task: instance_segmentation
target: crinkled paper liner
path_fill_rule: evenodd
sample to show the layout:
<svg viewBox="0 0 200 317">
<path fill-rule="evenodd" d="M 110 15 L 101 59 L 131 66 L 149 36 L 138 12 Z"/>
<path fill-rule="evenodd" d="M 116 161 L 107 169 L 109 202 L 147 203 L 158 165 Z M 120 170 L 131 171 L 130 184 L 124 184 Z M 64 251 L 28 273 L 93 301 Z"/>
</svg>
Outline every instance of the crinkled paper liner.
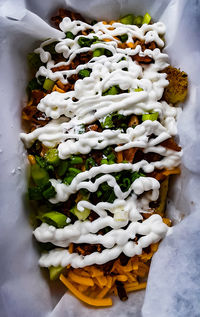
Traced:
<svg viewBox="0 0 200 317">
<path fill-rule="evenodd" d="M 77 0 L 55 1 L 27 0 L 26 4 L 21 0 L 0 0 L 0 61 L 1 83 L 0 87 L 1 103 L 0 146 L 1 188 L 1 201 L 0 234 L 1 254 L 0 317 L 74 317 L 78 316 L 87 317 L 91 312 L 93 317 L 98 317 L 105 313 L 107 317 L 115 316 L 152 317 L 195 317 L 200 316 L 200 215 L 200 182 L 199 178 L 200 170 L 200 112 L 198 108 L 200 104 L 199 74 L 200 66 L 199 34 L 200 8 L 200 2 L 196 0 L 163 1 L 157 0 L 114 1 L 104 0 Z M 22 107 L 25 102 L 25 89 L 28 79 L 28 71 L 26 61 L 26 54 L 36 48 L 40 41 L 49 37 L 59 35 L 59 32 L 48 25 L 48 18 L 60 7 L 67 6 L 89 17 L 99 19 L 114 19 L 126 13 L 143 14 L 148 11 L 155 21 L 160 20 L 166 24 L 167 28 L 166 40 L 167 44 L 166 50 L 170 57 L 171 64 L 182 69 L 188 73 L 190 81 L 189 94 L 187 101 L 183 106 L 184 110 L 179 118 L 178 126 L 180 142 L 184 152 L 182 162 L 182 176 L 176 179 L 170 191 L 170 202 L 167 210 L 176 224 L 171 235 L 167 236 L 163 241 L 153 259 L 149 276 L 146 293 L 142 291 L 131 294 L 128 301 L 122 302 L 115 298 L 113 307 L 102 309 L 88 308 L 67 292 L 60 282 L 49 284 L 38 267 L 38 260 L 39 256 L 28 220 L 29 209 L 25 194 L 27 183 L 27 162 L 24 148 L 19 138 L 19 134 L 22 129 L 20 117 Z"/>
</svg>

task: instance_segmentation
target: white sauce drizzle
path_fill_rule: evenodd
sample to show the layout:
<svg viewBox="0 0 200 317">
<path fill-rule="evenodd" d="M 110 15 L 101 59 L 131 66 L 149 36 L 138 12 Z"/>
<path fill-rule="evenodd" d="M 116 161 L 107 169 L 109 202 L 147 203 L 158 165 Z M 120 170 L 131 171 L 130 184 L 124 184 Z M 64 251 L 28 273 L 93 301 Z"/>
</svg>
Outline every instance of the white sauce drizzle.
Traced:
<svg viewBox="0 0 200 317">
<path fill-rule="evenodd" d="M 119 256 L 121 252 L 130 257 L 136 255 L 142 254 L 142 249 L 158 241 L 165 236 L 169 228 L 162 222 L 162 218 L 158 215 L 152 215 L 141 223 L 139 222 L 131 222 L 126 230 L 117 228 L 100 237 L 96 235 L 87 232 L 93 232 L 93 223 L 83 222 L 80 226 L 80 222 L 75 222 L 76 228 L 68 229 L 69 226 L 63 229 L 56 229 L 53 227 L 42 223 L 41 227 L 36 229 L 35 234 L 36 238 L 40 241 L 40 237 L 42 237 L 43 241 L 48 241 L 54 238 L 54 242 L 63 240 L 67 237 L 71 237 L 71 240 L 81 243 L 88 240 L 94 243 L 101 243 L 107 247 L 101 253 L 95 252 L 89 255 L 81 256 L 75 253 L 70 254 L 66 249 L 56 249 L 51 251 L 47 254 L 42 255 L 39 261 L 39 265 L 46 267 L 51 265 L 56 266 L 60 265 L 63 266 L 70 264 L 74 267 L 82 267 L 96 263 L 97 264 L 102 264 Z M 104 224 L 114 225 L 112 217 L 102 218 L 101 223 Z M 134 238 L 136 234 L 145 235 L 139 239 L 137 243 L 127 240 Z M 95 225 L 100 228 L 102 226 L 98 226 L 98 219 L 97 219 Z M 67 239 L 63 246 L 67 245 Z M 124 223 L 121 223 L 124 227 Z"/>
<path fill-rule="evenodd" d="M 62 93 L 55 91 L 45 96 L 37 106 L 38 110 L 42 111 L 53 120 L 45 126 L 37 129 L 28 134 L 21 133 L 21 138 L 28 149 L 37 139 L 49 148 L 58 146 L 59 155 L 60 159 L 66 159 L 72 154 L 88 154 L 92 149 L 99 150 L 103 149 L 109 145 L 116 145 L 115 152 L 135 147 L 143 149 L 144 153 L 152 152 L 160 154 L 164 157 L 159 161 L 149 163 L 143 160 L 135 164 L 122 164 L 102 165 L 78 174 L 68 186 L 55 179 L 50 180 L 56 191 L 56 196 L 49 201 L 53 203 L 64 202 L 74 193 L 83 187 L 93 193 L 104 182 L 113 187 L 116 199 L 113 203 L 101 202 L 95 205 L 85 200 L 79 201 L 77 207 L 80 212 L 87 208 L 96 212 L 100 217 L 92 222 L 87 220 L 83 222 L 77 221 L 72 225 L 68 219 L 66 225 L 63 229 L 57 229 L 44 223 L 33 232 L 38 241 L 52 243 L 60 248 L 51 251 L 40 258 L 39 264 L 46 267 L 70 264 L 74 267 L 82 267 L 94 264 L 102 264 L 118 257 L 122 251 L 130 257 L 141 253 L 144 248 L 164 237 L 168 230 L 159 215 L 152 215 L 147 219 L 143 221 L 142 213 L 150 211 L 149 202 L 158 200 L 160 183 L 155 179 L 150 177 L 140 177 L 133 182 L 127 192 L 122 192 L 114 177 L 109 174 L 126 170 L 137 171 L 141 169 L 148 174 L 156 168 L 160 169 L 164 168 L 171 169 L 179 165 L 182 153 L 167 149 L 159 144 L 177 133 L 176 122 L 180 109 L 172 107 L 165 102 L 160 100 L 167 85 L 166 74 L 161 72 L 168 64 L 168 55 L 161 53 L 160 48 L 164 46 L 164 41 L 159 37 L 165 34 L 165 25 L 160 22 L 149 25 L 144 24 L 139 28 L 134 25 L 112 24 L 112 28 L 100 22 L 92 26 L 80 21 L 72 21 L 67 17 L 59 24 L 64 36 L 57 39 L 50 39 L 44 42 L 35 51 L 46 65 L 40 67 L 36 76 L 44 76 L 55 81 L 59 80 L 64 84 L 68 83 L 68 78 L 83 69 L 91 68 L 90 77 L 77 80 L 73 91 Z M 119 130 L 112 130 L 108 129 L 101 132 L 90 131 L 83 134 L 78 133 L 78 125 L 91 123 L 97 120 L 104 120 L 105 116 L 114 112 L 118 112 L 126 116 L 133 114 L 138 115 L 151 112 L 159 112 L 159 121 L 145 121 L 134 128 L 128 128 L 125 133 Z M 51 68 L 69 65 L 78 54 L 94 50 L 98 48 L 109 49 L 114 56 L 108 57 L 103 55 L 92 59 L 87 63 L 79 66 L 73 70 L 61 70 L 53 72 Z M 101 243 L 106 248 L 100 253 L 96 252 L 83 257 L 76 253 L 70 254 L 66 249 L 71 242 L 76 243 Z M 64 32 L 71 31 L 75 36 L 79 31 L 90 29 L 95 33 L 90 33 L 87 38 L 97 36 L 100 41 L 106 38 L 111 42 L 100 42 L 87 47 L 80 48 L 78 41 L 80 36 L 76 36 L 74 40 L 66 39 Z M 153 50 L 146 49 L 143 53 L 140 44 L 133 49 L 128 48 L 122 49 L 117 47 L 118 41 L 115 37 L 124 34 L 128 35 L 128 42 L 134 43 L 133 37 L 143 41 L 147 44 L 153 41 L 160 47 Z M 55 52 L 63 54 L 67 62 L 60 62 L 56 64 L 49 52 L 45 51 L 44 46 L 56 41 Z M 153 59 L 153 63 L 148 65 L 140 65 L 130 57 L 137 54 L 144 56 L 148 55 Z M 103 96 L 102 92 L 117 84 L 122 90 L 130 92 L 117 95 L 109 95 Z M 104 235 L 98 235 L 97 231 L 108 226 L 113 229 Z M 136 234 L 142 235 L 136 243 L 128 240 L 134 239 Z M 156 135 L 153 139 L 148 138 L 152 134 Z M 95 180 L 93 178 L 100 174 L 102 175 Z M 134 91 L 141 87 L 143 91 Z M 113 216 L 108 215 L 108 210 Z M 141 198 L 136 196 L 143 194 Z"/>
</svg>

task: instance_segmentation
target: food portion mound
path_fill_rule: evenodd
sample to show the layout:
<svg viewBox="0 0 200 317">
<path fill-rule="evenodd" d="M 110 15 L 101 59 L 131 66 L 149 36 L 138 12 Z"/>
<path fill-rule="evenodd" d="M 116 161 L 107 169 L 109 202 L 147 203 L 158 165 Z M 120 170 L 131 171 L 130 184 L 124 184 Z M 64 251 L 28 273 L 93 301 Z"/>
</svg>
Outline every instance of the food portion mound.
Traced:
<svg viewBox="0 0 200 317">
<path fill-rule="evenodd" d="M 158 247 L 159 241 L 170 231 L 171 221 L 165 217 L 165 208 L 170 175 L 180 174 L 179 166 L 182 152 L 175 140 L 177 131 L 176 123 L 180 108 L 172 106 L 185 99 L 187 92 L 187 74 L 169 66 L 168 55 L 162 52 L 164 45 L 165 24 L 159 22 L 153 23 L 148 12 L 143 16 L 126 15 L 117 21 L 98 21 L 86 22 L 79 14 L 64 10 L 60 10 L 59 14 L 51 19 L 60 30 L 60 37 L 45 40 L 27 59 L 35 75 L 28 84 L 28 103 L 21 113 L 28 132 L 20 134 L 27 149 L 31 175 L 28 194 L 33 206 L 31 218 L 34 229 L 34 234 L 42 253 L 39 263 L 41 267 L 49 268 L 50 279 L 59 278 L 76 297 L 92 306 L 112 306 L 111 294 L 116 294 L 123 301 L 128 298 L 127 293 L 145 288 L 151 259 Z"/>
</svg>

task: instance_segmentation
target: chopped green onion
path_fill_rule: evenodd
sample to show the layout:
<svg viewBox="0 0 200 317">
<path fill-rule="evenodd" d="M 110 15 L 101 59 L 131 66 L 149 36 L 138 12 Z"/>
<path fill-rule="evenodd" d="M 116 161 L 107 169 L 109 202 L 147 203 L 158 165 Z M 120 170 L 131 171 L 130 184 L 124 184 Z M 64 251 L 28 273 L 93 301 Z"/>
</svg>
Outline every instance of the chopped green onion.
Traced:
<svg viewBox="0 0 200 317">
<path fill-rule="evenodd" d="M 115 164 L 115 161 L 111 160 L 109 160 L 108 163 L 109 165 L 114 164 Z"/>
<path fill-rule="evenodd" d="M 69 172 L 70 174 L 75 176 L 80 173 L 81 173 L 81 170 L 76 168 L 69 168 Z"/>
<path fill-rule="evenodd" d="M 67 185 L 70 185 L 74 177 L 75 176 L 68 176 L 64 178 L 63 183 Z"/>
<path fill-rule="evenodd" d="M 143 89 L 139 87 L 139 88 L 134 89 L 135 92 L 139 92 L 144 90 Z"/>
<path fill-rule="evenodd" d="M 101 184 L 101 189 L 106 192 L 106 191 L 110 190 L 110 186 L 105 182 Z"/>
<path fill-rule="evenodd" d="M 133 20 L 134 18 L 133 14 L 129 14 L 125 16 L 120 19 L 120 23 L 129 25 L 133 24 Z"/>
<path fill-rule="evenodd" d="M 36 78 L 32 78 L 34 79 L 30 80 L 28 84 L 27 89 L 31 91 L 37 89 L 41 89 L 41 84 L 39 83 L 38 82 Z"/>
<path fill-rule="evenodd" d="M 102 196 L 102 191 L 98 190 L 96 193 L 96 194 L 98 198 Z"/>
<path fill-rule="evenodd" d="M 104 158 L 104 159 L 101 160 L 101 165 L 104 164 L 108 164 L 108 160 Z"/>
<path fill-rule="evenodd" d="M 139 172 L 135 172 L 131 175 L 131 179 L 132 183 L 138 178 L 141 177 L 145 177 L 145 175 L 143 173 Z"/>
<path fill-rule="evenodd" d="M 93 158 L 91 157 L 87 159 L 86 158 L 85 165 L 87 171 L 90 167 L 92 167 L 96 165 L 96 164 Z"/>
<path fill-rule="evenodd" d="M 103 154 L 106 156 L 107 156 L 112 153 L 112 148 L 113 147 L 109 146 L 103 150 Z"/>
<path fill-rule="evenodd" d="M 85 200 L 89 200 L 88 199 L 90 195 L 90 193 L 87 189 L 83 188 L 81 189 L 79 190 L 81 191 L 79 191 L 82 196 Z"/>
<path fill-rule="evenodd" d="M 158 118 L 159 113 L 157 112 L 153 113 L 145 114 L 142 115 L 142 121 L 150 120 L 153 121 L 157 120 Z"/>
<path fill-rule="evenodd" d="M 45 77 L 40 75 L 40 77 L 39 75 L 37 79 L 41 86 L 42 85 L 43 85 L 46 78 Z"/>
<path fill-rule="evenodd" d="M 90 47 L 93 42 L 93 39 L 91 39 L 84 37 L 79 37 L 78 42 L 78 44 L 82 47 Z"/>
<path fill-rule="evenodd" d="M 29 200 L 41 200 L 43 199 L 42 192 L 40 187 L 30 187 L 29 186 L 28 191 Z"/>
<path fill-rule="evenodd" d="M 118 94 L 120 90 L 118 86 L 112 86 L 112 87 L 102 93 L 103 96 L 108 95 L 114 95 Z"/>
<path fill-rule="evenodd" d="M 146 13 L 143 18 L 142 23 L 143 24 L 149 24 L 151 20 L 151 15 L 150 17 L 149 13 Z"/>
<path fill-rule="evenodd" d="M 115 194 L 113 190 L 113 188 L 111 192 L 109 192 L 109 197 L 107 194 L 108 199 L 107 197 L 106 200 L 108 203 L 113 203 L 116 198 Z"/>
<path fill-rule="evenodd" d="M 81 173 L 81 170 L 80 170 L 76 168 L 71 168 L 71 166 L 68 170 L 67 176 L 64 178 L 63 182 L 68 185 L 70 185 L 73 179 L 77 174 Z"/>
<path fill-rule="evenodd" d="M 112 52 L 110 50 L 106 49 L 105 48 L 105 52 L 104 50 L 106 56 L 109 57 L 113 56 Z"/>
<path fill-rule="evenodd" d="M 66 38 L 72 39 L 72 41 L 75 37 L 73 33 L 69 31 L 64 34 L 66 34 Z"/>
<path fill-rule="evenodd" d="M 40 55 L 35 53 L 29 53 L 27 56 L 28 63 L 30 66 L 31 67 L 38 70 L 40 67 L 40 66 L 44 65 L 40 59 Z"/>
<path fill-rule="evenodd" d="M 122 182 L 124 187 L 128 190 L 131 184 L 131 182 L 129 178 L 124 178 Z"/>
<path fill-rule="evenodd" d="M 44 190 L 42 194 L 45 199 L 49 199 L 55 197 L 56 193 L 55 188 L 51 185 L 50 187 L 45 190 Z"/>
<path fill-rule="evenodd" d="M 50 280 L 56 280 L 62 272 L 64 268 L 65 267 L 60 266 L 54 267 L 55 266 L 50 266 L 49 268 L 48 266 L 49 272 Z"/>
<path fill-rule="evenodd" d="M 133 23 L 134 25 L 141 26 L 143 22 L 143 16 L 136 16 L 135 18 L 134 16 Z"/>
<path fill-rule="evenodd" d="M 104 120 L 103 122 L 100 122 L 102 128 L 110 128 L 114 127 L 113 120 L 112 122 L 112 118 L 109 114 Z"/>
<path fill-rule="evenodd" d="M 49 165 L 49 163 L 46 167 L 46 170 L 49 172 L 54 172 L 54 166 L 53 165 Z"/>
<path fill-rule="evenodd" d="M 44 46 L 43 47 L 44 50 L 47 51 L 52 55 L 57 54 L 56 50 L 55 49 L 56 44 L 60 42 L 57 41 L 52 43 L 51 43 Z"/>
<path fill-rule="evenodd" d="M 32 178 L 36 185 L 43 186 L 49 182 L 49 176 L 46 170 L 40 167 L 40 166 L 36 164 L 31 166 L 31 174 Z"/>
<path fill-rule="evenodd" d="M 80 70 L 78 74 L 80 78 L 90 77 L 88 76 L 90 76 L 91 70 L 87 69 L 83 69 L 81 70 Z"/>
<path fill-rule="evenodd" d="M 77 126 L 78 135 L 79 134 L 83 134 L 85 131 L 85 125 L 83 124 L 81 124 Z"/>
<path fill-rule="evenodd" d="M 123 123 L 120 125 L 120 129 L 121 128 L 125 131 L 128 127 L 129 126 L 125 123 Z"/>
<path fill-rule="evenodd" d="M 128 39 L 128 35 L 127 34 L 123 34 L 120 36 L 118 36 L 122 43 L 126 42 Z"/>
<path fill-rule="evenodd" d="M 42 157 L 35 155 L 35 158 L 38 165 L 43 168 L 46 168 L 46 162 Z"/>
<path fill-rule="evenodd" d="M 107 233 L 113 229 L 109 226 L 108 226 L 104 228 L 105 233 Z"/>
<path fill-rule="evenodd" d="M 56 149 L 49 149 L 45 155 L 45 160 L 48 161 L 46 162 L 55 166 L 59 166 L 58 165 L 60 161 L 60 159 L 58 155 L 58 150 Z"/>
<path fill-rule="evenodd" d="M 110 162 L 110 160 L 113 161 L 115 160 L 115 154 L 113 152 L 107 156 L 107 158 Z"/>
<path fill-rule="evenodd" d="M 48 242 L 44 243 L 40 242 L 38 242 L 39 247 L 42 252 L 45 251 L 49 251 L 55 248 L 55 245 L 51 244 L 53 243 Z"/>
<path fill-rule="evenodd" d="M 69 162 L 66 160 L 61 160 L 60 162 L 57 170 L 58 176 L 62 177 L 66 172 L 69 166 Z"/>
<path fill-rule="evenodd" d="M 71 156 L 70 159 L 70 164 L 74 165 L 78 164 L 82 164 L 83 163 L 83 159 L 81 157 L 77 156 Z"/>
<path fill-rule="evenodd" d="M 78 210 L 77 206 L 73 207 L 71 210 L 70 208 L 70 212 L 76 216 L 78 216 L 76 217 L 80 220 L 84 220 L 82 221 L 86 220 L 90 213 L 90 210 L 88 208 L 84 208 L 84 210 L 82 212 Z"/>
<path fill-rule="evenodd" d="M 93 53 L 93 57 L 98 57 L 102 55 L 104 55 L 104 48 L 98 48 L 94 50 Z"/>
<path fill-rule="evenodd" d="M 48 90 L 52 90 L 52 89 L 54 85 L 54 81 L 48 78 L 46 78 L 43 85 L 43 88 L 48 91 Z"/>
<path fill-rule="evenodd" d="M 95 20 L 93 20 L 92 22 L 91 20 L 91 25 L 94 25 L 99 22 Z"/>
<path fill-rule="evenodd" d="M 67 216 L 59 212 L 55 211 L 50 211 L 52 212 L 45 213 L 41 218 L 42 221 L 50 225 L 52 225 L 57 228 L 62 228 L 66 226 L 67 225 L 66 220 L 67 220 Z"/>
</svg>

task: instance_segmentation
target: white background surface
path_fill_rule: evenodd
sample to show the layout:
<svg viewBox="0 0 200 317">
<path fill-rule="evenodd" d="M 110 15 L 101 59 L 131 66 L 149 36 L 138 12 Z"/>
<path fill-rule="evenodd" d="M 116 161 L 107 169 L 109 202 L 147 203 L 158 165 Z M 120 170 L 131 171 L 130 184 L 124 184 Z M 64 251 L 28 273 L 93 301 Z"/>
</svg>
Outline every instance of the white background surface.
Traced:
<svg viewBox="0 0 200 317">
<path fill-rule="evenodd" d="M 0 0 L 0 100 L 1 104 L 0 117 L 0 166 L 1 170 L 0 187 L 0 263 L 1 270 L 0 283 L 0 317 L 87 317 L 91 312 L 93 317 L 98 317 L 104 314 L 109 317 L 117 316 L 150 317 L 200 317 L 200 311 L 200 178 L 200 75 L 200 43 L 199 39 L 200 15 L 200 2 L 196 0 L 162 0 L 139 0 L 131 1 L 121 0 L 116 1 L 112 0 L 73 0 L 69 1 L 55 0 Z M 175 219 L 180 220 L 185 215 L 184 219 L 175 227 L 172 235 L 165 238 L 153 259 L 146 294 L 144 299 L 144 292 L 139 292 L 130 296 L 128 301 L 124 303 L 116 299 L 113 308 L 98 310 L 86 307 L 69 294 L 63 295 L 66 289 L 59 283 L 49 286 L 39 269 L 37 263 L 39 257 L 28 221 L 28 207 L 25 197 L 27 183 L 26 170 L 26 160 L 23 146 L 18 138 L 21 130 L 21 111 L 25 98 L 25 89 L 28 79 L 28 72 L 26 62 L 26 55 L 34 49 L 40 41 L 51 36 L 55 36 L 58 32 L 47 24 L 49 17 L 60 7 L 65 7 L 65 3 L 87 16 L 100 19 L 114 19 L 127 13 L 143 14 L 148 11 L 154 19 L 163 21 L 167 27 L 166 39 L 167 43 L 166 51 L 170 56 L 171 64 L 187 72 L 190 80 L 189 96 L 178 123 L 180 142 L 184 150 L 181 176 L 170 191 L 173 202 L 169 207 L 169 211 Z"/>
</svg>

